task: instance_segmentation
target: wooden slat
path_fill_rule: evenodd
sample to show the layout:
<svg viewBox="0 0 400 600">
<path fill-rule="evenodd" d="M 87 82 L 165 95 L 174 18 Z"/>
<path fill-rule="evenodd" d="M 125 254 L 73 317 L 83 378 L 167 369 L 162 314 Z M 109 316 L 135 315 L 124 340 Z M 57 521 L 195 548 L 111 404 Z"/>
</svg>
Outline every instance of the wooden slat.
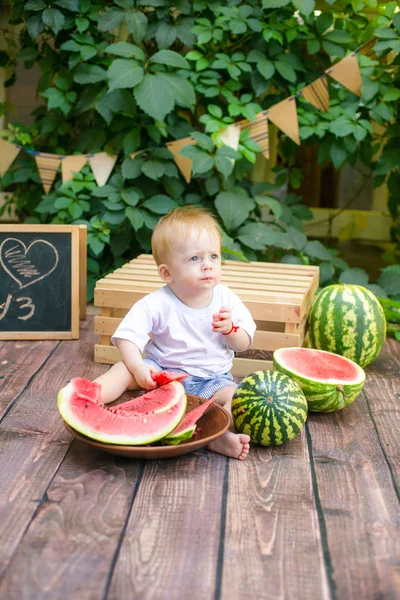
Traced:
<svg viewBox="0 0 400 600">
<path fill-rule="evenodd" d="M 293 329 L 293 333 L 277 332 L 256 331 L 253 342 L 252 347 L 256 349 L 267 350 L 274 350 L 281 347 L 300 346 L 300 333 L 296 333 L 297 324 L 292 324 Z M 122 319 L 100 315 L 95 317 L 94 326 L 95 333 L 100 335 L 104 338 L 113 334 L 120 323 Z M 105 339 L 101 339 L 101 344 L 109 345 L 109 340 Z"/>
<path fill-rule="evenodd" d="M 329 588 L 316 506 L 314 500 L 306 437 L 304 432 L 285 445 L 275 448 L 265 448 L 253 445 L 246 463 L 241 464 L 231 460 L 229 466 L 229 485 L 224 552 L 224 563 L 221 586 L 221 600 L 258 598 L 265 600 L 287 599 L 306 600 L 331 600 L 332 596 Z"/>
<path fill-rule="evenodd" d="M 42 499 L 38 495 L 39 509 L 35 515 L 0 584 L 0 598 L 40 598 L 44 600 L 67 599 L 91 600 L 104 597 L 113 560 L 123 533 L 125 520 L 129 514 L 131 502 L 140 473 L 140 462 L 120 460 L 76 441 Z M 64 445 L 59 450 L 65 452 L 70 434 L 63 432 Z M 30 510 L 35 510 L 36 499 Z"/>
<path fill-rule="evenodd" d="M 273 278 L 251 278 L 243 276 L 238 278 L 234 273 L 231 276 L 222 278 L 222 283 L 230 287 L 249 289 L 254 289 L 279 290 L 283 292 L 289 291 L 290 292 L 304 293 L 309 289 L 312 279 L 305 280 L 301 281 L 297 280 L 287 279 L 278 280 Z M 157 285 L 157 288 L 162 283 L 158 275 L 142 274 L 136 272 L 132 273 L 127 272 L 121 269 L 118 269 L 104 278 L 111 284 L 115 280 L 128 282 L 134 287 L 136 283 L 143 282 Z"/>
<path fill-rule="evenodd" d="M 49 341 L 38 341 L 34 342 L 20 341 L 9 341 L 6 343 L 0 343 L 0 420 L 9 407 L 26 388 L 31 380 L 46 362 L 48 358 L 57 346 L 59 342 Z"/>
<path fill-rule="evenodd" d="M 333 591 L 336 598 L 398 598 L 399 580 L 400 533 L 398 489 L 393 485 L 392 473 L 373 422 L 370 417 L 367 399 L 379 395 L 378 405 L 384 406 L 381 386 L 370 386 L 368 374 L 364 392 L 351 405 L 336 413 L 308 416 L 309 445 L 313 455 L 311 468 L 315 470 L 315 493 L 319 503 L 319 518 L 325 532 L 325 550 L 328 564 L 331 570 Z M 391 416 L 389 407 L 384 430 L 389 426 L 389 420 L 398 413 L 396 408 Z M 386 364 L 390 368 L 391 357 L 387 355 Z"/>
<path fill-rule="evenodd" d="M 92 356 L 93 334 L 91 330 L 92 320 L 82 322 L 81 340 L 61 342 L 45 363 L 44 367 L 37 371 L 33 381 L 20 395 L 1 423 L 0 434 L 1 451 L 0 456 L 0 537 L 2 541 L 0 545 L 0 580 L 23 536 L 50 481 L 56 472 L 68 449 L 71 437 L 67 434 L 57 408 L 57 394 L 59 389 L 64 386 L 67 378 L 76 375 L 93 378 L 105 371 L 104 366 L 93 363 Z M 11 598 L 5 585 L 0 592 L 0 598 Z"/>
<path fill-rule="evenodd" d="M 214 453 L 207 453 L 172 461 L 148 462 L 135 500 L 115 567 L 108 596 L 109 600 L 117 600 L 131 598 L 181 600 L 189 598 L 200 600 L 212 599 L 216 584 L 216 567 L 219 558 L 221 523 L 224 516 L 221 509 L 224 491 L 224 474 L 227 460 Z"/>
<path fill-rule="evenodd" d="M 283 281 L 286 282 L 297 282 L 307 286 L 315 276 L 311 274 L 298 275 L 295 270 L 293 273 L 277 273 L 274 271 L 268 272 L 260 271 L 258 272 L 247 269 L 246 265 L 239 270 L 224 268 L 222 270 L 222 281 L 229 281 L 235 278 L 257 283 L 267 280 L 273 282 Z M 140 279 L 144 277 L 149 277 L 153 280 L 160 280 L 157 270 L 150 265 L 138 265 L 129 263 L 119 268 L 104 277 L 107 279 L 112 278 L 116 275 L 131 278 L 136 277 Z"/>
<path fill-rule="evenodd" d="M 281 287 L 280 285 L 274 286 L 251 286 L 244 283 L 235 284 L 230 286 L 232 290 L 236 293 L 243 299 L 247 297 L 255 298 L 278 299 L 295 304 L 301 304 L 304 298 L 304 294 L 301 290 Z M 159 289 L 165 285 L 162 281 L 155 282 L 141 281 L 131 281 L 123 279 L 115 279 L 111 280 L 106 278 L 98 280 L 96 284 L 96 289 L 124 290 L 141 291 L 143 295 L 150 293 Z"/>
<path fill-rule="evenodd" d="M 262 302 L 263 292 L 259 294 L 259 301 L 252 298 L 248 298 L 243 292 L 242 299 L 255 320 L 259 320 L 300 323 L 303 317 L 303 314 L 300 305 L 293 303 L 283 303 L 279 301 L 279 294 L 276 295 L 276 301 L 272 302 L 266 299 Z M 100 307 L 104 306 L 109 307 L 130 309 L 133 304 L 143 297 L 143 293 L 130 291 L 125 289 L 116 291 L 109 288 L 96 287 L 94 295 L 95 301 L 95 305 Z"/>
<path fill-rule="evenodd" d="M 272 362 L 270 361 L 261 360 L 246 358 L 234 358 L 232 372 L 234 376 L 242 377 L 251 373 L 257 370 L 263 370 L 272 368 Z M 121 356 L 119 350 L 113 346 L 104 346 L 97 343 L 94 347 L 94 360 L 99 363 L 106 364 L 113 364 L 121 360 Z"/>
</svg>

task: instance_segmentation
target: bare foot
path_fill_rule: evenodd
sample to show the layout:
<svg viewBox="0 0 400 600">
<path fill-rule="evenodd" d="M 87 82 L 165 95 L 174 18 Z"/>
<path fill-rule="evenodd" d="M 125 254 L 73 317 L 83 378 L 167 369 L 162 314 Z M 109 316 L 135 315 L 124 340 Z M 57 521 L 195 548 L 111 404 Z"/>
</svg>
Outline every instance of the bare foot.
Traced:
<svg viewBox="0 0 400 600">
<path fill-rule="evenodd" d="M 209 450 L 231 457 L 241 460 L 244 460 L 249 452 L 250 446 L 250 437 L 245 434 L 237 434 L 229 431 L 224 434 L 210 443 L 207 447 Z"/>
</svg>

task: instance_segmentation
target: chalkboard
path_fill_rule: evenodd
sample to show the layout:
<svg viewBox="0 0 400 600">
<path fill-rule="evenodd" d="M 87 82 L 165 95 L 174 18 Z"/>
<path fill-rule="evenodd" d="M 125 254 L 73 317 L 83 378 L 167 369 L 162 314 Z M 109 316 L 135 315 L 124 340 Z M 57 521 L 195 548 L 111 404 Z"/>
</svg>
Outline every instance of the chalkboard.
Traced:
<svg viewBox="0 0 400 600">
<path fill-rule="evenodd" d="M 86 227 L 74 225 L 0 225 L 0 339 L 79 339 L 79 314 L 81 305 L 81 317 L 84 317 L 83 291 L 86 297 L 86 261 Z"/>
</svg>

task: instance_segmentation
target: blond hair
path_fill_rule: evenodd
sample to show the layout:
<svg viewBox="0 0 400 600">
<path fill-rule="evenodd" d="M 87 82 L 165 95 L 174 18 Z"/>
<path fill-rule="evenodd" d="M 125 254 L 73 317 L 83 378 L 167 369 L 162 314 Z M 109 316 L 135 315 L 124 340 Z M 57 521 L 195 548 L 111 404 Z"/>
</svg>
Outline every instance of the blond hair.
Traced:
<svg viewBox="0 0 400 600">
<path fill-rule="evenodd" d="M 185 238 L 191 230 L 205 230 L 211 235 L 216 235 L 221 241 L 221 231 L 218 222 L 211 212 L 205 208 L 190 205 L 175 208 L 160 219 L 153 232 L 151 240 L 152 253 L 157 265 L 161 264 L 169 253 L 174 244 L 174 240 L 180 240 Z"/>
</svg>

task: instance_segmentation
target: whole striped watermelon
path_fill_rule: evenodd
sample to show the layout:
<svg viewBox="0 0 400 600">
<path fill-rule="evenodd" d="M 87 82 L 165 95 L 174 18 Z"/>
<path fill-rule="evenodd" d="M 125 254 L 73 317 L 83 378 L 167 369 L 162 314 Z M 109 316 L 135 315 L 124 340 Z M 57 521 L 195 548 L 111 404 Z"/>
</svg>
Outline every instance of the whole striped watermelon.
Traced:
<svg viewBox="0 0 400 600">
<path fill-rule="evenodd" d="M 313 303 L 308 320 L 308 339 L 306 345 L 312 348 L 328 351 L 347 357 L 363 367 L 374 361 L 381 351 L 386 337 L 386 319 L 381 305 L 373 293 L 361 286 L 344 284 L 335 284 L 322 289 L 317 295 Z"/>
<path fill-rule="evenodd" d="M 235 425 L 239 432 L 248 434 L 253 442 L 266 446 L 273 446 L 282 444 L 294 438 L 302 429 L 307 418 L 308 410 L 307 401 L 300 387 L 289 377 L 281 373 L 270 371 L 257 371 L 245 377 L 235 390 L 232 401 L 232 414 Z"/>
<path fill-rule="evenodd" d="M 330 412 L 342 409 L 355 400 L 360 393 L 365 382 L 365 374 L 363 369 L 354 362 L 347 358 L 336 354 L 320 350 L 295 347 L 277 349 L 273 355 L 274 368 L 292 378 L 301 388 L 306 396 L 309 410 L 315 412 Z"/>
</svg>

